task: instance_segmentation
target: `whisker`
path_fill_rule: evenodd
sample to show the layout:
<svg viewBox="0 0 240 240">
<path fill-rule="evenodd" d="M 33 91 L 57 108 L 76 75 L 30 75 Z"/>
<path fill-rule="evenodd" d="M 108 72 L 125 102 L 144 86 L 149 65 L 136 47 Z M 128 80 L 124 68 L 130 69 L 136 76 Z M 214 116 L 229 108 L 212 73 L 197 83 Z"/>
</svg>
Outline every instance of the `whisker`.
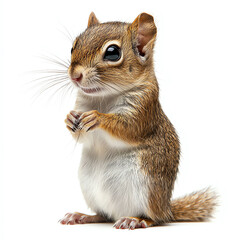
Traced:
<svg viewBox="0 0 240 240">
<path fill-rule="evenodd" d="M 59 29 L 59 30 L 65 37 L 71 41 L 72 44 L 74 40 L 70 33 L 64 25 L 63 27 L 66 32 L 66 33 L 63 31 Z"/>
<path fill-rule="evenodd" d="M 44 87 L 40 88 L 42 89 L 39 93 L 40 96 L 43 92 L 45 92 L 51 88 L 55 86 L 63 83 L 64 82 L 66 81 L 64 80 L 56 82 L 55 83 L 49 84 Z"/>
<path fill-rule="evenodd" d="M 58 92 L 59 94 L 60 90 L 64 90 L 68 84 L 72 84 L 69 82 L 68 82 L 62 85 L 55 91 L 54 92 L 49 98 L 49 100 L 50 100 L 57 95 Z M 51 88 L 54 86 L 49 87 Z M 46 89 L 47 90 L 50 88 Z"/>
<path fill-rule="evenodd" d="M 37 74 L 37 78 L 33 79 L 26 83 L 30 88 L 36 90 L 34 89 L 38 88 L 37 92 L 33 93 L 32 99 L 34 101 L 44 94 L 51 95 L 52 98 L 54 96 L 60 92 L 60 96 L 64 97 L 65 98 L 67 94 L 72 93 L 74 89 L 73 85 L 69 78 L 68 71 L 68 69 L 71 63 L 69 59 L 62 59 L 55 55 L 48 56 L 44 55 L 43 56 L 39 56 L 39 58 L 51 63 L 55 65 L 55 66 L 45 69 L 40 69 L 33 71 L 29 73 Z M 65 28 L 69 38 L 70 36 L 72 41 L 73 39 L 69 31 Z"/>
<path fill-rule="evenodd" d="M 51 97 L 51 98 L 57 94 L 57 93 L 61 91 L 62 92 L 61 97 L 61 103 L 62 103 L 64 98 L 66 95 L 66 91 L 70 86 L 71 88 L 72 83 L 71 85 L 71 82 L 69 82 L 59 87 L 54 93 Z"/>
<path fill-rule="evenodd" d="M 56 79 L 52 80 L 50 80 L 50 81 L 46 83 L 47 82 L 43 83 L 39 83 L 39 86 L 41 84 L 43 88 L 44 86 L 47 87 L 53 85 L 51 84 L 56 84 L 57 85 L 59 83 L 65 82 L 68 80 L 66 79 L 63 78 L 63 79 L 54 80 Z"/>
<path fill-rule="evenodd" d="M 35 100 L 44 93 L 48 91 L 48 90 L 53 88 L 53 87 L 58 85 L 62 85 L 66 80 L 68 85 L 70 83 L 67 78 L 59 78 L 57 79 L 53 79 L 49 81 L 45 80 L 44 79 L 44 84 L 40 89 L 39 93 L 35 95 Z M 66 85 L 66 82 L 65 84 L 62 86 Z M 56 92 L 55 90 L 55 92 L 54 95 Z M 36 84 L 35 86 L 37 86 Z M 40 83 L 41 85 L 41 82 Z M 39 83 L 38 84 L 39 86 Z"/>
<path fill-rule="evenodd" d="M 44 70 L 38 70 L 30 71 L 30 73 L 35 73 L 39 74 L 46 73 L 66 73 L 66 75 L 68 71 L 67 70 L 53 69 L 48 69 Z"/>
<path fill-rule="evenodd" d="M 118 93 L 122 93 L 122 90 L 116 88 L 106 83 L 107 82 L 98 81 L 98 83 L 102 85 L 103 87 L 103 85 L 107 87 L 108 89 L 112 89 L 118 92 Z"/>
<path fill-rule="evenodd" d="M 57 80 L 63 78 L 69 79 L 69 77 L 67 76 L 62 75 L 64 74 L 54 74 L 56 75 L 52 75 L 40 77 L 32 80 L 26 83 L 26 84 L 30 84 L 36 82 L 47 82 L 48 80 L 52 80 L 56 79 Z"/>
<path fill-rule="evenodd" d="M 55 77 L 53 78 L 42 79 L 36 80 L 31 80 L 33 81 L 26 83 L 29 84 L 31 86 L 30 89 L 40 86 L 47 86 L 51 84 L 52 83 L 56 83 L 66 81 L 69 79 L 65 77 Z"/>
<path fill-rule="evenodd" d="M 68 62 L 62 59 L 55 55 L 52 56 L 58 59 L 58 61 L 59 61 L 65 64 L 66 64 L 67 67 L 69 67 L 68 64 Z"/>
<path fill-rule="evenodd" d="M 73 84 L 70 82 L 69 82 L 65 89 L 64 89 L 62 94 L 62 98 L 65 98 L 67 94 L 68 92 L 69 94 L 70 89 L 73 88 Z"/>
<path fill-rule="evenodd" d="M 76 89 L 72 86 L 71 90 L 70 95 L 72 95 L 74 90 Z"/>
<path fill-rule="evenodd" d="M 68 29 L 64 26 L 63 26 L 66 31 L 71 39 L 73 43 L 74 39 L 74 38 Z"/>
<path fill-rule="evenodd" d="M 45 56 L 43 56 L 39 58 L 43 58 L 41 59 L 48 61 L 55 64 L 65 68 L 66 69 L 68 69 L 69 66 L 68 65 L 66 62 L 60 62 L 59 60 L 49 57 Z"/>
</svg>

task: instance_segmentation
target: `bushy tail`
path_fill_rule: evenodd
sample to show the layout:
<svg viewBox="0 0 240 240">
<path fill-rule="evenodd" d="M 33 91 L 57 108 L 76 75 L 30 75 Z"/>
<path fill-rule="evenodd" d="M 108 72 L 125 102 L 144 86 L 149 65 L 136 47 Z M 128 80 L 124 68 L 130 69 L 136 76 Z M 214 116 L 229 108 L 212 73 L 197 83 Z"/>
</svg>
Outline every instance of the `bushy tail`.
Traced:
<svg viewBox="0 0 240 240">
<path fill-rule="evenodd" d="M 172 201 L 171 203 L 171 207 L 173 216 L 173 221 L 187 221 L 196 222 L 203 221 L 207 220 L 212 217 L 212 215 L 217 204 L 217 197 L 216 193 L 209 188 L 208 188 L 185 196 Z"/>
</svg>

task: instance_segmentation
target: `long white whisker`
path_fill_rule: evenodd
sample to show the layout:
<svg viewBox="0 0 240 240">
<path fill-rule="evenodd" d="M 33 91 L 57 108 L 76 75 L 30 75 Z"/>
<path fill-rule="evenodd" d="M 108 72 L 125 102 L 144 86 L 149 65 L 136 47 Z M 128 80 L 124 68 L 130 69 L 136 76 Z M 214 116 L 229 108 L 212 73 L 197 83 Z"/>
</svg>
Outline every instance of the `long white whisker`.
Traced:
<svg viewBox="0 0 240 240">
<path fill-rule="evenodd" d="M 62 74 L 66 73 L 67 75 L 67 70 L 53 69 L 47 69 L 45 70 L 38 70 L 30 71 L 30 73 L 36 73 L 38 74 L 51 73 L 49 74 L 54 73 L 62 73 Z"/>
<path fill-rule="evenodd" d="M 67 26 L 62 25 L 62 26 L 64 29 L 66 33 L 65 34 L 62 30 L 58 30 L 67 37 L 71 42 L 72 44 L 74 40 L 74 39 L 67 28 L 65 27 Z"/>
<path fill-rule="evenodd" d="M 39 58 L 43 58 L 41 59 L 51 62 L 65 68 L 66 69 L 68 69 L 69 66 L 67 62 L 63 61 L 65 62 L 60 62 L 63 60 L 60 61 L 56 59 L 49 57 L 45 56 L 43 56 Z"/>
<path fill-rule="evenodd" d="M 52 80 L 67 79 L 70 77 L 66 76 L 62 75 L 64 74 L 57 74 L 55 75 L 45 76 L 38 78 L 37 78 L 26 83 L 27 84 L 38 83 L 42 83 L 47 82 Z"/>
</svg>

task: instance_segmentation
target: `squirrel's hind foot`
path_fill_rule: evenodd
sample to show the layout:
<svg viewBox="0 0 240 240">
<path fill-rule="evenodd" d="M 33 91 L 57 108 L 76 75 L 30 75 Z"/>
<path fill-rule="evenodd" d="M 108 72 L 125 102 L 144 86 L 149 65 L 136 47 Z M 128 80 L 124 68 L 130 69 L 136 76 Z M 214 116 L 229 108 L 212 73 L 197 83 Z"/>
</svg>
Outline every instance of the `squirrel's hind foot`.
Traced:
<svg viewBox="0 0 240 240">
<path fill-rule="evenodd" d="M 121 217 L 113 226 L 114 228 L 119 229 L 127 229 L 132 230 L 138 228 L 145 228 L 150 227 L 154 225 L 154 221 L 149 219 L 145 219 L 134 217 Z"/>
<path fill-rule="evenodd" d="M 61 224 L 66 225 L 84 224 L 89 223 L 101 223 L 106 222 L 106 219 L 101 216 L 97 215 L 88 215 L 76 212 L 74 213 L 68 213 L 60 220 L 59 221 Z"/>
</svg>

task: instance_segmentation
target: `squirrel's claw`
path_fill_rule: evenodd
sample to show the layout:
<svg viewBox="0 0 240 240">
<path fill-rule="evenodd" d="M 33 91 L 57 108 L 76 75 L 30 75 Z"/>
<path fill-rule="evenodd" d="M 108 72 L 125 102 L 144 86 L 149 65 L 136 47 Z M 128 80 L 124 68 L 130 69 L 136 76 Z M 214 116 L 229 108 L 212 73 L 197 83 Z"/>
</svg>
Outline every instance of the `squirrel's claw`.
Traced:
<svg viewBox="0 0 240 240">
<path fill-rule="evenodd" d="M 119 229 L 127 229 L 132 230 L 138 228 L 145 228 L 149 227 L 153 225 L 153 221 L 151 220 L 147 220 L 139 218 L 133 217 L 121 217 L 113 226 L 114 228 Z"/>
</svg>

